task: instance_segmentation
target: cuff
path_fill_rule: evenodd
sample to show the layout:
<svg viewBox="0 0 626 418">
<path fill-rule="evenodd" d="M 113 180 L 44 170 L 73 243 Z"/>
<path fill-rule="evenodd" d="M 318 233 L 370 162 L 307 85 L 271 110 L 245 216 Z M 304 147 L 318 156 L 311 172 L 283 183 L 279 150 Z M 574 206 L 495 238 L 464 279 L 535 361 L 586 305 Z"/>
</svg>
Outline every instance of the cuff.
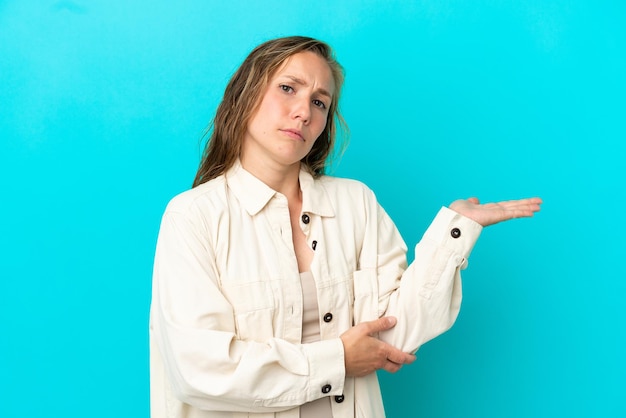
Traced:
<svg viewBox="0 0 626 418">
<path fill-rule="evenodd" d="M 446 207 L 442 207 L 425 233 L 423 239 L 434 242 L 438 245 L 448 248 L 455 253 L 460 255 L 467 260 L 483 228 L 480 224 Z"/>
<path fill-rule="evenodd" d="M 303 345 L 304 349 L 309 360 L 310 369 L 310 381 L 307 390 L 307 398 L 309 402 L 326 396 L 339 395 L 343 394 L 345 379 L 345 365 L 343 344 L 340 338 L 332 339 Z"/>
</svg>

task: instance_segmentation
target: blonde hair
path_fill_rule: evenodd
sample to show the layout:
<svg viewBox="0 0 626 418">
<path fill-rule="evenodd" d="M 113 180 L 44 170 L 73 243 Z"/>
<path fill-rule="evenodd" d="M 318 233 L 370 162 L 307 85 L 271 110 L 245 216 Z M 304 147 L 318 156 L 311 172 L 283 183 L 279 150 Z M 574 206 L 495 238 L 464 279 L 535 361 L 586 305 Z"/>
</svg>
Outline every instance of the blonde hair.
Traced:
<svg viewBox="0 0 626 418">
<path fill-rule="evenodd" d="M 217 109 L 215 116 L 205 133 L 209 138 L 204 150 L 200 164 L 193 183 L 193 188 L 224 173 L 234 164 L 241 154 L 242 144 L 250 119 L 258 107 L 270 79 L 288 58 L 298 53 L 306 51 L 314 52 L 327 61 L 335 83 L 335 91 L 330 104 L 326 126 L 311 150 L 300 162 L 313 176 L 318 177 L 325 173 L 328 161 L 335 146 L 338 125 L 347 135 L 348 128 L 339 110 L 339 98 L 344 79 L 343 69 L 336 59 L 330 46 L 323 42 L 309 37 L 293 36 L 270 40 L 256 47 L 247 57 L 231 78 L 225 90 L 223 98 Z M 342 143 L 341 152 L 346 144 Z"/>
</svg>

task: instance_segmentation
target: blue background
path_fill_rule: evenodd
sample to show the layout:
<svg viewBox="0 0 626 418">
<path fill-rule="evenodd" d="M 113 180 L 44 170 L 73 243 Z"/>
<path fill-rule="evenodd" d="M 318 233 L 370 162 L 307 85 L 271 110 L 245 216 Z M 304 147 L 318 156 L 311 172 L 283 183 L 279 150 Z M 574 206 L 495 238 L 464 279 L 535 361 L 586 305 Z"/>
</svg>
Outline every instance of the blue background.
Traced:
<svg viewBox="0 0 626 418">
<path fill-rule="evenodd" d="M 147 328 L 153 253 L 160 217 L 169 198 L 190 186 L 199 160 L 201 136 L 233 71 L 256 44 L 277 36 L 300 34 L 321 38 L 333 45 L 348 75 L 342 105 L 352 133 L 350 146 L 334 174 L 366 181 L 395 221 L 410 247 L 414 246 L 439 207 L 457 198 L 474 196 L 491 201 L 540 195 L 546 204 L 534 219 L 517 220 L 485 229 L 464 275 L 465 297 L 459 320 L 450 331 L 420 349 L 417 362 L 395 374 L 379 373 L 389 417 L 626 417 L 624 223 L 625 192 L 623 182 L 626 134 L 626 3 L 619 1 L 369 1 L 297 3 L 290 1 L 41 1 L 0 1 L 0 417 L 148 417 L 148 353 Z"/>
</svg>

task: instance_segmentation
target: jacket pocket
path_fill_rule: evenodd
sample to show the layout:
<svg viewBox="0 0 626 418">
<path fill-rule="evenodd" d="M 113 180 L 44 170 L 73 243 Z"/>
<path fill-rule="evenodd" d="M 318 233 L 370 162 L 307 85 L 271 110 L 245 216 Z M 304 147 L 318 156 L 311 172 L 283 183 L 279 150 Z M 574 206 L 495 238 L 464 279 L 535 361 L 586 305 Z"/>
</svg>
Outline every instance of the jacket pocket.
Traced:
<svg viewBox="0 0 626 418">
<path fill-rule="evenodd" d="M 235 316 L 236 333 L 238 338 L 242 340 L 251 340 L 260 342 L 264 342 L 273 337 L 274 332 L 273 325 L 273 321 L 275 310 L 275 298 L 271 288 L 271 282 L 265 281 L 254 281 L 256 282 L 238 283 L 232 285 L 225 283 L 222 284 L 222 291 L 232 306 Z"/>
<path fill-rule="evenodd" d="M 239 339 L 246 341 L 246 340 L 250 341 L 265 342 L 274 336 L 273 323 L 274 309 L 259 309 L 261 310 L 250 311 L 236 314 L 236 332 Z"/>
</svg>

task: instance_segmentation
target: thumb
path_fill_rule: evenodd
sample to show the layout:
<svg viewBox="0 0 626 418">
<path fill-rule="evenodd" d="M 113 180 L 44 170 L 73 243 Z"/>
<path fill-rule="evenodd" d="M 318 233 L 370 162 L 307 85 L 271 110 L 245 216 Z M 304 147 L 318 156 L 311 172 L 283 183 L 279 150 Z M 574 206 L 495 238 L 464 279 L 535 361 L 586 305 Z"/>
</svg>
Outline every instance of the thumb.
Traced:
<svg viewBox="0 0 626 418">
<path fill-rule="evenodd" d="M 388 317 L 384 317 L 377 319 L 379 320 L 372 321 L 370 329 L 370 333 L 375 333 L 393 328 L 397 322 L 397 318 L 389 316 Z"/>
</svg>

